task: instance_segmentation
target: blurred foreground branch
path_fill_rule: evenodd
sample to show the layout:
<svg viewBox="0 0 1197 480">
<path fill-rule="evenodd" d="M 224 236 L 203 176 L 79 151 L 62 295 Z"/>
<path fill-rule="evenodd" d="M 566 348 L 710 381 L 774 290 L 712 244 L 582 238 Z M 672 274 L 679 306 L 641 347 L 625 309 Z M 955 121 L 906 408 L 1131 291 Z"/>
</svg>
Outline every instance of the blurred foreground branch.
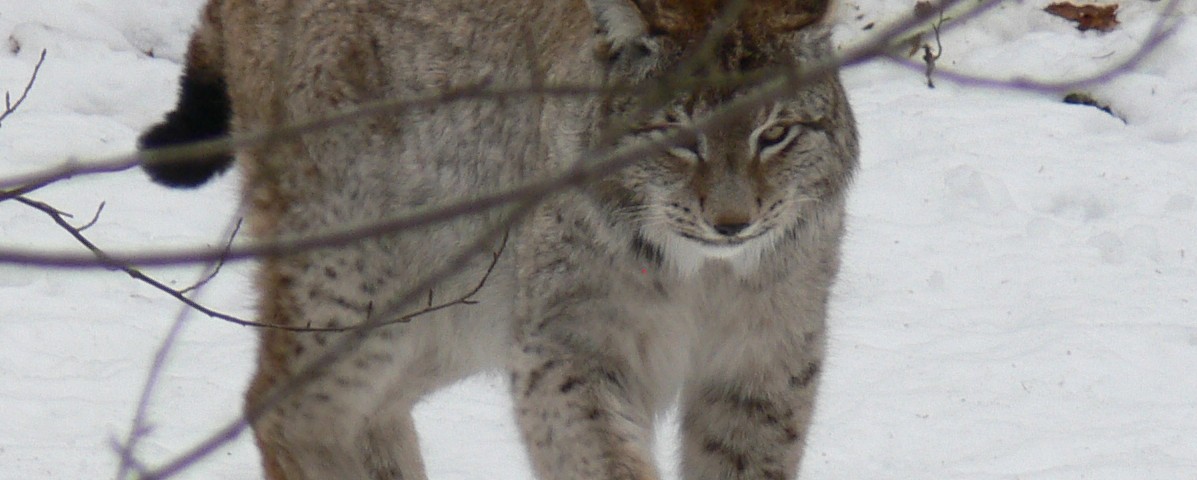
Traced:
<svg viewBox="0 0 1197 480">
<path fill-rule="evenodd" d="M 656 142 L 642 145 L 623 154 L 602 156 L 584 166 L 473 198 L 360 225 L 351 225 L 301 237 L 273 239 L 248 245 L 235 245 L 227 250 L 198 247 L 156 252 L 143 249 L 136 252 L 108 254 L 111 261 L 144 266 L 201 263 L 224 257 L 229 261 L 289 254 L 307 250 L 340 246 L 367 238 L 435 224 L 472 214 L 480 213 L 529 198 L 542 198 L 553 193 L 580 186 L 621 168 L 642 157 L 675 145 L 719 123 L 715 121 L 700 122 L 677 129 Z M 593 95 L 632 91 L 642 93 L 658 90 L 657 84 L 636 87 L 540 86 L 490 90 L 482 86 L 451 88 L 443 93 L 412 99 L 377 102 L 351 111 L 297 125 L 283 127 L 276 131 L 211 141 L 124 156 L 104 161 L 87 163 L 68 162 L 46 171 L 0 181 L 0 188 L 29 182 L 36 184 L 59 181 L 73 176 L 128 169 L 138 165 L 138 155 L 149 155 L 160 161 L 224 152 L 231 148 L 287 139 L 312 131 L 358 121 L 369 116 L 400 113 L 414 108 L 470 100 L 496 101 L 520 96 Z M 838 59 L 818 64 L 801 66 L 801 70 L 777 69 L 742 76 L 720 77 L 713 80 L 729 84 L 782 82 L 781 88 L 792 89 L 837 71 L 888 54 L 895 40 L 923 23 L 926 18 L 913 14 L 878 34 L 874 39 L 850 50 Z M 0 263 L 77 268 L 107 268 L 109 264 L 92 257 L 58 252 L 0 249 Z M 978 15 L 1000 2 L 992 0 L 976 5 L 958 18 Z M 672 88 L 685 88 L 688 82 L 710 82 L 704 78 L 668 79 Z M 738 114 L 757 105 L 747 105 L 726 113 Z M 943 5 L 947 9 L 963 0 L 947 0 Z"/>
</svg>

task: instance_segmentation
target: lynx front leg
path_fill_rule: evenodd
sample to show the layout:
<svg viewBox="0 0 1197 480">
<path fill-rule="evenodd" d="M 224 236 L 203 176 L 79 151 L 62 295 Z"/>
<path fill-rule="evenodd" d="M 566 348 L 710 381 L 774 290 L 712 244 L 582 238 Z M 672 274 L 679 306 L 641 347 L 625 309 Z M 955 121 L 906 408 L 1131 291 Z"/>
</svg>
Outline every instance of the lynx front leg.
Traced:
<svg viewBox="0 0 1197 480">
<path fill-rule="evenodd" d="M 699 384 L 686 389 L 683 400 L 683 470 L 686 480 L 728 480 L 732 479 L 775 480 L 790 480 L 796 477 L 814 401 L 814 396 L 819 374 L 819 360 L 814 358 L 795 370 L 779 366 L 773 372 L 756 372 L 756 378 L 745 376 L 735 381 Z"/>
<path fill-rule="evenodd" d="M 651 415 L 645 402 L 636 400 L 640 395 L 627 379 L 626 369 L 613 359 L 576 347 L 537 341 L 524 344 L 514 363 L 512 386 L 517 408 L 517 417 L 540 480 L 651 480 L 659 478 L 651 459 Z"/>
</svg>

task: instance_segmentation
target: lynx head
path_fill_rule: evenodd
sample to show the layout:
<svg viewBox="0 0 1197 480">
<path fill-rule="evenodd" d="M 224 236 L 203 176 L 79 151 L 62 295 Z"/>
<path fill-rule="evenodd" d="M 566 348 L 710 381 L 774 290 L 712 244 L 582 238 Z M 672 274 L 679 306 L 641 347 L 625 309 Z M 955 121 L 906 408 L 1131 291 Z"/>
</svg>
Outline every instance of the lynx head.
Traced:
<svg viewBox="0 0 1197 480">
<path fill-rule="evenodd" d="M 616 215 L 633 226 L 641 241 L 684 274 L 696 271 L 709 259 L 727 259 L 740 275 L 753 271 L 762 257 L 786 238 L 798 236 L 803 226 L 836 217 L 831 228 L 837 228 L 843 196 L 857 157 L 855 125 L 841 86 L 834 75 L 788 87 L 762 101 L 743 102 L 768 85 L 775 89 L 782 73 L 830 60 L 831 50 L 827 29 L 819 21 L 827 14 L 827 0 L 695 0 L 591 0 L 591 7 L 599 26 L 600 53 L 606 61 L 608 80 L 647 87 L 636 94 L 611 98 L 604 104 L 605 134 L 595 137 L 596 147 L 652 142 L 661 147 L 598 185 L 599 194 L 617 207 Z M 725 119 L 712 128 L 692 129 L 693 123 L 722 110 Z"/>
</svg>

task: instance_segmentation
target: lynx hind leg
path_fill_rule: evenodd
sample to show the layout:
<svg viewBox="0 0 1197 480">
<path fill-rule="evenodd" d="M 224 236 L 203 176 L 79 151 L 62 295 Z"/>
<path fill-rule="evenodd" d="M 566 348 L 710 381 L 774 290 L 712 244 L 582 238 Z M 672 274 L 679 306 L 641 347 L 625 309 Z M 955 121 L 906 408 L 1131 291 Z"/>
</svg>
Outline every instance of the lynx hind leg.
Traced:
<svg viewBox="0 0 1197 480">
<path fill-rule="evenodd" d="M 780 368 L 765 375 L 764 381 L 760 378 L 733 382 L 710 382 L 693 385 L 685 389 L 682 400 L 683 472 L 687 480 L 743 479 L 766 480 L 788 480 L 796 477 L 813 408 L 818 380 L 820 359 L 814 358 L 794 369 Z M 746 375 L 742 379 L 752 378 Z"/>
<path fill-rule="evenodd" d="M 253 425 L 268 476 L 270 480 L 383 479 L 423 480 L 425 476 L 410 409 L 424 395 L 493 364 L 500 364 L 509 328 L 500 317 L 468 305 L 456 305 L 422 317 L 418 321 L 381 327 L 333 364 L 321 369 L 318 376 L 298 391 L 269 408 Z M 406 284 L 403 279 L 420 278 L 419 266 L 410 263 L 383 269 L 385 257 L 369 254 L 368 247 L 357 250 L 328 253 L 301 260 L 268 261 L 261 274 L 262 284 L 261 318 L 275 324 L 318 327 L 347 327 L 363 321 L 373 312 L 371 304 L 382 304 Z M 274 389 L 286 383 L 342 339 L 343 333 L 263 330 L 258 370 L 247 394 L 247 409 L 253 411 Z M 437 292 L 449 298 L 472 287 L 449 280 Z M 484 290 L 478 300 L 492 303 L 498 294 Z M 375 258 L 375 263 L 352 260 Z"/>
<path fill-rule="evenodd" d="M 356 430 L 345 428 L 324 428 L 317 437 L 314 431 L 322 426 L 343 424 L 329 422 L 327 418 L 309 417 L 303 425 L 297 425 L 295 416 L 283 415 L 264 421 L 255 427 L 256 440 L 263 458 L 267 480 L 281 480 L 343 478 L 381 480 L 422 480 L 426 478 L 419 451 L 417 438 L 408 408 L 402 419 L 381 420 L 373 417 L 367 425 Z M 295 441 L 280 435 L 297 434 Z"/>
<path fill-rule="evenodd" d="M 392 480 L 423 480 L 425 476 L 410 408 L 417 399 L 388 395 L 385 387 L 394 382 L 380 381 L 392 369 L 402 369 L 395 358 L 360 350 L 352 354 L 305 388 L 270 408 L 253 426 L 267 478 L 271 480 L 312 480 L 334 478 Z M 304 354 L 275 354 L 273 361 L 266 358 L 279 350 L 302 351 L 310 348 L 307 340 L 294 338 L 295 334 L 270 330 L 263 337 L 263 360 L 247 396 L 247 408 L 251 409 L 265 398 L 271 389 L 290 379 Z M 412 391 L 421 390 L 421 385 L 412 385 Z M 299 333 L 312 336 L 321 334 Z"/>
</svg>

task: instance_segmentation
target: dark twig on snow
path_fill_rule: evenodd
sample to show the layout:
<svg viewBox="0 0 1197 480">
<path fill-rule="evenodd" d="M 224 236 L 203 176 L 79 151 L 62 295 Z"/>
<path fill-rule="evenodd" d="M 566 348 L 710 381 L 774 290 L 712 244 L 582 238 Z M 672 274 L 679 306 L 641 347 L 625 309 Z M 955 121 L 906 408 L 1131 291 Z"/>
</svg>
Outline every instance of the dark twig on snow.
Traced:
<svg viewBox="0 0 1197 480">
<path fill-rule="evenodd" d="M 21 106 L 28 96 L 35 82 L 46 57 L 46 50 L 43 49 L 26 85 L 20 95 L 15 102 L 11 101 L 11 97 L 9 92 L 5 91 L 5 107 L 2 113 L 0 113 L 0 125 Z M 4 190 L 0 190 L 0 201 L 7 200 L 19 196 L 24 195 L 48 185 L 53 182 L 35 182 Z"/>
<path fill-rule="evenodd" d="M 929 44 L 923 44 L 924 53 L 923 58 L 925 65 L 925 74 L 928 88 L 935 88 L 932 76 L 935 70 L 937 60 L 941 57 L 943 50 L 940 30 L 945 20 L 943 15 L 944 13 L 942 6 L 939 10 L 939 15 L 937 21 L 932 23 L 932 27 L 936 44 L 936 51 L 933 53 Z"/>
<path fill-rule="evenodd" d="M 175 289 L 147 275 L 138 269 L 113 259 L 83 234 L 82 229 L 95 223 L 94 219 L 83 227 L 77 227 L 71 224 L 67 219 L 69 215 L 48 204 L 22 196 L 15 196 L 14 200 L 42 212 L 51 217 L 54 222 L 90 251 L 95 257 L 110 269 L 122 271 L 131 277 L 165 293 L 185 304 L 209 316 L 241 325 L 253 325 L 255 322 L 249 322 L 233 316 L 213 310 L 200 304 L 189 298 L 181 291 Z M 98 219 L 102 207 L 95 212 Z"/>
<path fill-rule="evenodd" d="M 95 225 L 98 221 L 106 205 L 106 202 L 101 201 L 94 214 L 91 220 L 84 224 L 75 228 L 81 233 L 85 231 Z M 68 219 L 71 216 L 67 215 Z"/>
<path fill-rule="evenodd" d="M 67 220 L 71 215 L 45 203 L 22 196 L 13 197 L 18 202 L 47 214 L 62 228 L 89 250 L 98 259 L 108 265 L 110 269 L 123 271 L 130 276 L 163 292 L 205 315 L 242 326 L 276 329 L 298 332 L 343 332 L 357 328 L 352 326 L 331 328 L 303 327 L 270 324 L 251 321 L 217 311 L 196 302 L 185 295 L 210 281 L 220 269 L 224 262 L 222 258 L 215 259 L 215 266 L 210 273 L 193 285 L 183 289 L 174 289 L 133 267 L 119 262 L 111 257 L 83 234 L 83 230 L 95 224 L 103 208 L 103 202 L 92 219 L 82 227 L 75 227 Z M 503 241 L 498 250 L 492 253 L 492 260 L 478 283 L 469 291 L 453 299 L 434 305 L 429 303 L 425 308 L 399 316 L 383 324 L 405 323 L 417 317 L 457 305 L 471 305 L 477 303 L 472 299 L 485 285 L 496 266 L 500 257 L 506 246 L 507 237 L 503 236 Z M 240 219 L 225 246 L 226 250 L 230 247 L 241 225 Z"/>
<path fill-rule="evenodd" d="M 0 125 L 2 125 L 4 120 L 14 113 L 26 99 L 34 84 L 36 82 L 37 76 L 46 58 L 47 51 L 43 49 L 26 85 L 20 96 L 13 102 L 9 92 L 5 91 L 5 109 L 0 115 Z"/>
</svg>

